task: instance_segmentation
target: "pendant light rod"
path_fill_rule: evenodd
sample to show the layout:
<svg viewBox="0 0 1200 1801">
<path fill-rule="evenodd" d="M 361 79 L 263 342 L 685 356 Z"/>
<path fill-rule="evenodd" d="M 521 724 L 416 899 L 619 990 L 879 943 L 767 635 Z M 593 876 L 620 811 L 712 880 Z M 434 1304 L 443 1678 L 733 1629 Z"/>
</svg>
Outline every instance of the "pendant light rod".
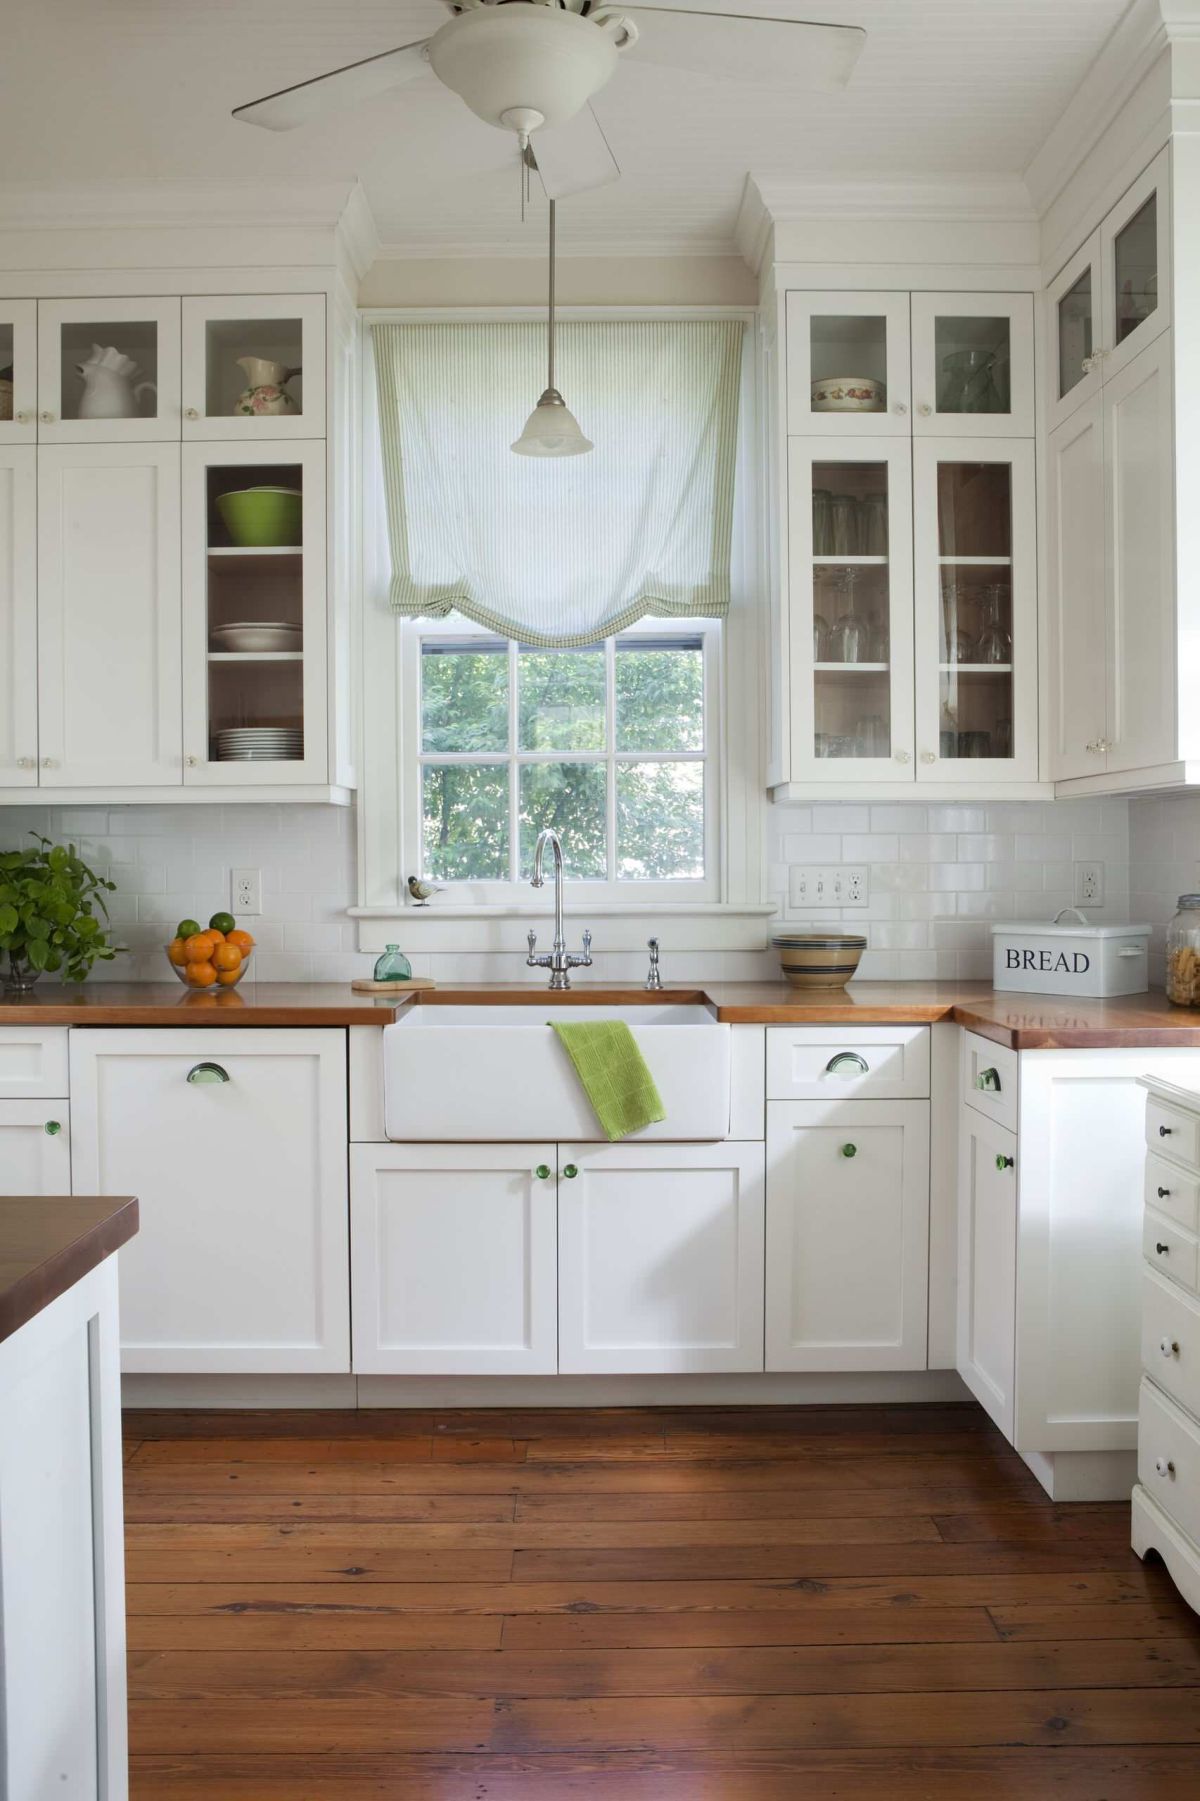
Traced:
<svg viewBox="0 0 1200 1801">
<path fill-rule="evenodd" d="M 548 371 L 547 390 L 555 390 L 555 273 L 556 251 L 556 202 L 552 197 L 549 201 L 549 267 L 548 290 Z"/>
</svg>

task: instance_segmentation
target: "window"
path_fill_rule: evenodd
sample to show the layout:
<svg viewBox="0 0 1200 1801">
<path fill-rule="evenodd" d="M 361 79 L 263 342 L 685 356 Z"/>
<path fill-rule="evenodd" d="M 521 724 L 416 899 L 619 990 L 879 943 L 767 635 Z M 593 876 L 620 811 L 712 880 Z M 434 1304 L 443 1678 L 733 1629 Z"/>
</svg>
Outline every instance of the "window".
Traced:
<svg viewBox="0 0 1200 1801">
<path fill-rule="evenodd" d="M 436 884 L 490 884 L 495 899 L 529 879 L 537 834 L 549 825 L 562 836 L 568 881 L 602 885 L 618 900 L 687 894 L 706 899 L 714 887 L 716 625 L 706 620 L 698 626 L 644 627 L 581 649 L 542 649 L 464 630 L 405 627 L 415 678 L 417 743 L 406 758 L 417 786 L 409 816 L 416 824 L 410 864 Z"/>
</svg>

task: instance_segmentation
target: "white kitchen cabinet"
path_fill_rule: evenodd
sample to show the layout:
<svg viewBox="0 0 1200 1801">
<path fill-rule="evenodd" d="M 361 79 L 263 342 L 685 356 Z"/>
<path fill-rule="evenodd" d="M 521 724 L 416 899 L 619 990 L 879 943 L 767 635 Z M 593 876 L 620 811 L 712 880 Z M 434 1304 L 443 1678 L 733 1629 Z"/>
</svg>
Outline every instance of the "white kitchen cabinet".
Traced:
<svg viewBox="0 0 1200 1801">
<path fill-rule="evenodd" d="M 65 1097 L 69 1092 L 68 1035 L 67 1028 L 16 1027 L 0 1025 L 0 1100 L 26 1100 L 47 1097 Z"/>
<path fill-rule="evenodd" d="M 929 1107 L 925 1101 L 853 1101 L 769 1102 L 767 1134 L 766 1356 L 767 1370 L 874 1370 L 926 1368 L 929 1192 Z"/>
<path fill-rule="evenodd" d="M 763 1144 L 727 1142 L 711 1145 L 653 1144 L 559 1145 L 559 1369 L 565 1373 L 676 1373 L 763 1370 Z"/>
<path fill-rule="evenodd" d="M 1033 440 L 941 436 L 915 444 L 913 477 L 916 736 L 916 782 L 955 783 L 974 790 L 981 782 L 1036 781 L 1038 770 L 1036 501 Z"/>
<path fill-rule="evenodd" d="M 965 1104 L 960 1113 L 958 1216 L 957 1369 L 970 1390 L 1010 1441 L 1014 1434 L 1016 1372 L 1017 1134 Z"/>
<path fill-rule="evenodd" d="M 475 1374 L 496 1375 L 553 1373 L 558 1369 L 556 1148 L 553 1144 L 358 1144 L 351 1147 L 351 1270 L 354 1299 L 353 1363 L 356 1373 Z"/>
<path fill-rule="evenodd" d="M 30 1100 L 0 1100 L 0 1195 L 68 1195 L 71 1191 L 70 1123 L 68 1102 L 64 1099 Z"/>
<path fill-rule="evenodd" d="M 10 444 L 0 435 L 0 786 L 35 787 L 38 773 L 37 696 L 37 627 L 36 450 L 33 445 Z"/>
<path fill-rule="evenodd" d="M 325 437 L 326 425 L 325 392 L 325 299 L 321 294 L 264 294 L 185 297 L 182 303 L 182 432 L 184 438 L 231 442 Z M 241 394 L 264 383 L 282 387 L 295 406 L 282 414 L 240 412 Z M 294 372 L 281 381 L 284 371 Z"/>
<path fill-rule="evenodd" d="M 122 1258 L 121 1276 L 124 1367 L 131 1372 L 346 1372 L 349 1362 L 346 1045 L 344 1031 L 327 1029 L 168 1029 L 72 1030 L 70 1042 L 74 1193 L 135 1194 L 141 1205 L 141 1230 Z"/>
<path fill-rule="evenodd" d="M 0 445 L 34 445 L 37 437 L 37 362 L 36 301 L 0 299 L 0 383 L 12 384 L 9 392 L 0 387 L 0 395 L 5 403 L 0 409 L 7 417 L 0 417 Z"/>
<path fill-rule="evenodd" d="M 180 298 L 173 296 L 41 300 L 38 304 L 38 389 L 40 443 L 111 444 L 181 439 L 180 382 Z M 81 366 L 94 360 L 97 350 L 104 355 L 104 369 L 87 383 Z M 86 417 L 89 407 L 99 406 L 107 416 Z"/>
<path fill-rule="evenodd" d="M 181 780 L 180 660 L 179 447 L 165 444 L 73 443 L 40 448 L 38 494 L 38 684 L 40 787 L 169 786 Z"/>
<path fill-rule="evenodd" d="M 1092 393 L 1049 435 L 1046 473 L 1050 674 L 1050 773 L 1057 779 L 1092 776 L 1106 769 L 1108 631 L 1106 592 L 1108 557 L 1106 549 L 1104 419 L 1097 372 Z"/>
<path fill-rule="evenodd" d="M 912 346 L 913 431 L 917 437 L 988 436 L 1032 438 L 1034 431 L 1033 297 L 1029 294 L 913 293 L 911 318 Z"/>
<path fill-rule="evenodd" d="M 766 1050 L 766 1092 L 768 1100 L 926 1099 L 930 1092 L 931 1044 L 927 1025 L 897 1024 L 862 1026 L 775 1026 L 768 1031 Z"/>
<path fill-rule="evenodd" d="M 786 412 L 788 433 L 852 438 L 911 435 L 911 400 L 909 331 L 910 301 L 907 292 L 830 291 L 792 292 L 786 295 Z M 878 384 L 878 404 L 871 410 L 840 409 L 814 399 L 813 384 L 819 381 L 828 388 L 853 388 L 856 378 Z"/>
<path fill-rule="evenodd" d="M 326 526 L 325 446 L 318 442 L 243 444 L 187 444 L 183 451 L 182 508 L 183 626 L 183 778 L 185 785 L 219 788 L 320 783 L 327 777 Z M 283 487 L 300 493 L 301 526 L 296 544 L 248 548 L 234 545 L 218 504 L 225 493 L 262 485 Z M 284 756 L 236 758 L 231 752 L 249 741 L 232 736 L 248 727 L 297 731 Z M 287 647 L 251 650 L 230 647 L 226 629 L 248 620 L 280 627 Z"/>
</svg>

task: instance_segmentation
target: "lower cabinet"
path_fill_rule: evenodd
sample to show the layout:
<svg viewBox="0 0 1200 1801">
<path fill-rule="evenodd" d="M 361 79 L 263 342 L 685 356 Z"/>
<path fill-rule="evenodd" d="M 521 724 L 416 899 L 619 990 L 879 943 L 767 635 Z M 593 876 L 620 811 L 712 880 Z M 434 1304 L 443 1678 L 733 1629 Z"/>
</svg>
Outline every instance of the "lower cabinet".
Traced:
<svg viewBox="0 0 1200 1801">
<path fill-rule="evenodd" d="M 918 1369 L 926 1367 L 929 1191 L 929 1104 L 922 1100 L 770 1102 L 767 1109 L 766 1369 L 824 1371 Z"/>
<path fill-rule="evenodd" d="M 0 1101 L 0 1195 L 65 1195 L 71 1192 L 70 1122 L 68 1103 L 61 1099 Z"/>
<path fill-rule="evenodd" d="M 396 1144 L 356 1144 L 351 1147 L 351 1230 L 354 1303 L 353 1362 L 360 1374 L 553 1374 L 558 1368 L 556 1150 L 552 1144 Z"/>
<path fill-rule="evenodd" d="M 1010 1440 L 1014 1433 L 1016 1356 L 1017 1134 L 964 1105 L 960 1119 L 959 1168 L 957 1334 L 957 1368 L 966 1385 Z"/>
<path fill-rule="evenodd" d="M 142 1227 L 120 1257 L 123 1366 L 127 1371 L 228 1373 L 346 1371 L 350 1368 L 346 1150 L 347 1116 L 345 1032 L 331 1029 L 75 1029 L 70 1036 L 74 1193 L 138 1196 Z"/>
<path fill-rule="evenodd" d="M 559 1369 L 565 1373 L 673 1373 L 763 1370 L 764 1161 L 762 1143 L 728 1141 L 710 1144 L 579 1144 L 559 1146 Z"/>
</svg>

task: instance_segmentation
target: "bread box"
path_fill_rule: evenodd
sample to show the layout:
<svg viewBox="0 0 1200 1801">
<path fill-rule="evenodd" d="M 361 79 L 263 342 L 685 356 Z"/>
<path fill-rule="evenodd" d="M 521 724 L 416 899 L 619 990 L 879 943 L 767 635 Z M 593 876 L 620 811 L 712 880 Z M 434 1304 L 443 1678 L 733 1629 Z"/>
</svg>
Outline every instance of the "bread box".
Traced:
<svg viewBox="0 0 1200 1801">
<path fill-rule="evenodd" d="M 1051 923 L 1031 922 L 993 924 L 993 987 L 1002 990 L 1096 998 L 1145 992 L 1148 988 L 1148 947 L 1151 928 L 1144 924 L 1096 925 L 1090 923 L 1074 908 L 1062 910 Z"/>
</svg>

